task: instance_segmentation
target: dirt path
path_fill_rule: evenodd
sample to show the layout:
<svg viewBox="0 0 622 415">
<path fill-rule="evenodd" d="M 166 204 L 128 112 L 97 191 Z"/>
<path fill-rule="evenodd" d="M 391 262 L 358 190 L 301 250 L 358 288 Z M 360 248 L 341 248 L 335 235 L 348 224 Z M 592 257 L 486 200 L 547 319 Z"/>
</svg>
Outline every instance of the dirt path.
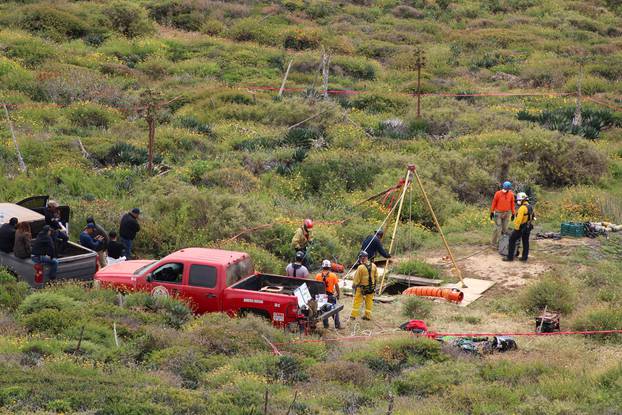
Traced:
<svg viewBox="0 0 622 415">
<path fill-rule="evenodd" d="M 552 269 L 554 263 L 559 261 L 579 248 L 597 246 L 599 241 L 585 238 L 579 239 L 543 240 L 534 241 L 529 259 L 525 264 L 519 261 L 509 262 L 504 262 L 496 250 L 488 246 L 478 246 L 469 248 L 463 247 L 456 247 L 455 252 L 458 264 L 464 277 L 495 281 L 496 285 L 505 288 L 518 288 L 524 285 L 530 280 Z M 449 260 L 444 256 L 445 252 L 436 252 L 426 256 L 426 262 L 449 269 L 451 265 Z"/>
</svg>

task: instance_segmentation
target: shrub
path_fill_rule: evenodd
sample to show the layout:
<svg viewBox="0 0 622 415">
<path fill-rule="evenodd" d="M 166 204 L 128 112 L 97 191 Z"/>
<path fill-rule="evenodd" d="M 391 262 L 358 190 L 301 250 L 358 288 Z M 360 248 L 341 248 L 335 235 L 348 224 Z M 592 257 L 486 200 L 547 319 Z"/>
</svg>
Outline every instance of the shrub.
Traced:
<svg viewBox="0 0 622 415">
<path fill-rule="evenodd" d="M 602 308 L 591 309 L 587 309 L 581 316 L 577 317 L 573 324 L 573 329 L 581 331 L 622 330 L 622 310 L 616 307 L 600 307 Z M 607 334 L 603 335 L 592 336 L 602 340 L 620 343 L 622 342 L 622 334 Z"/>
<path fill-rule="evenodd" d="M 321 40 L 319 32 L 312 30 L 303 30 L 305 29 L 295 29 L 286 33 L 283 40 L 283 47 L 288 49 L 301 50 L 317 48 L 320 44 Z"/>
<path fill-rule="evenodd" d="M 360 363 L 340 360 L 315 364 L 310 370 L 312 378 L 321 380 L 327 382 L 335 381 L 344 384 L 350 384 L 362 387 L 368 386 L 373 383 L 375 374 L 366 366 Z"/>
<path fill-rule="evenodd" d="M 395 268 L 395 270 L 398 274 L 411 275 L 427 278 L 438 278 L 440 273 L 438 269 L 431 265 L 423 261 L 414 259 L 410 260 L 399 262 Z"/>
<path fill-rule="evenodd" d="M 48 37 L 57 41 L 63 41 L 67 38 L 73 39 L 83 37 L 88 33 L 89 29 L 84 20 L 67 11 L 51 6 L 44 4 L 38 5 L 31 5 L 21 8 L 18 23 L 20 27 L 32 33 Z"/>
<path fill-rule="evenodd" d="M 523 294 L 522 299 L 522 305 L 528 312 L 535 313 L 542 311 L 546 306 L 549 311 L 558 311 L 565 314 L 569 313 L 574 309 L 576 300 L 576 291 L 565 279 L 553 277 L 549 275 L 537 282 L 529 286 Z"/>
<path fill-rule="evenodd" d="M 229 167 L 209 171 L 203 176 L 202 183 L 208 186 L 218 186 L 229 190 L 235 193 L 247 193 L 258 188 L 259 181 L 257 178 L 247 171 L 239 168 Z"/>
<path fill-rule="evenodd" d="M 265 44 L 270 44 L 271 40 L 271 36 L 267 26 L 261 22 L 256 18 L 245 18 L 237 21 L 228 29 L 228 34 L 233 40 L 240 41 L 254 41 Z"/>
<path fill-rule="evenodd" d="M 221 21 L 214 19 L 207 19 L 201 26 L 199 30 L 203 33 L 211 36 L 215 36 L 221 34 L 225 30 L 225 26 Z"/>
<path fill-rule="evenodd" d="M 378 373 L 385 374 L 396 374 L 405 367 L 424 363 L 430 361 L 442 361 L 446 358 L 442 353 L 438 342 L 429 339 L 408 337 L 393 340 L 373 342 L 353 352 L 343 355 L 346 360 L 365 363 L 369 368 Z"/>
<path fill-rule="evenodd" d="M 111 146 L 105 155 L 99 157 L 99 161 L 103 164 L 108 165 L 112 165 L 127 164 L 136 166 L 146 164 L 148 156 L 147 150 L 143 148 L 138 148 L 131 144 L 123 142 L 119 142 Z M 154 162 L 159 163 L 162 161 L 162 157 L 158 155 L 154 155 Z"/>
<path fill-rule="evenodd" d="M 338 189 L 349 191 L 367 189 L 373 181 L 375 175 L 379 173 L 381 169 L 376 160 L 367 153 L 357 153 L 342 151 L 336 151 L 329 153 L 314 153 L 300 166 L 299 170 L 301 175 L 304 179 L 303 187 L 305 192 L 310 193 L 321 194 L 329 189 L 333 192 Z"/>
<path fill-rule="evenodd" d="M 38 291 L 28 296 L 19 307 L 18 310 L 22 315 L 32 314 L 45 309 L 51 309 L 59 311 L 63 311 L 71 309 L 77 306 L 77 302 L 70 298 L 61 294 L 42 291 Z"/>
<path fill-rule="evenodd" d="M 107 5 L 102 11 L 109 21 L 112 28 L 126 37 L 131 38 L 147 34 L 153 32 L 153 27 L 151 23 L 148 19 L 145 10 L 141 7 L 135 4 L 125 1 L 116 0 L 107 4 Z"/>
<path fill-rule="evenodd" d="M 410 6 L 404 5 L 400 5 L 392 9 L 392 13 L 395 17 L 405 19 L 416 19 L 423 18 L 424 14 L 420 11 Z"/>
<path fill-rule="evenodd" d="M 402 111 L 403 109 L 407 107 L 407 102 L 402 97 L 388 96 L 375 94 L 369 93 L 371 94 L 362 94 L 355 96 L 345 103 L 354 108 L 373 113 L 398 112 Z"/>
<path fill-rule="evenodd" d="M 183 116 L 179 118 L 178 122 L 180 126 L 204 135 L 209 136 L 213 136 L 213 130 L 209 124 L 201 121 L 197 118 L 191 115 L 186 115 L 188 116 Z"/>
<path fill-rule="evenodd" d="M 109 109 L 100 105 L 89 103 L 80 103 L 71 106 L 69 110 L 69 118 L 74 125 L 87 128 L 91 127 L 107 129 L 116 119 L 115 114 Z"/>
<path fill-rule="evenodd" d="M 71 315 L 53 308 L 47 308 L 27 314 L 22 320 L 24 325 L 28 330 L 30 332 L 42 332 L 56 335 L 60 333 L 71 325 L 73 319 L 77 315 Z"/>
<path fill-rule="evenodd" d="M 394 382 L 396 392 L 400 395 L 415 395 L 418 397 L 424 397 L 434 395 L 442 395 L 453 387 L 461 384 L 473 379 L 474 373 L 471 365 L 459 362 L 451 361 L 422 367 L 404 374 Z"/>
<path fill-rule="evenodd" d="M 0 280 L 0 308 L 5 308 L 10 310 L 14 310 L 19 306 L 29 293 L 30 289 L 29 285 L 24 282 L 16 282 L 14 276 L 0 272 L 0 278 L 9 278 L 12 280 Z"/>
<path fill-rule="evenodd" d="M 268 376 L 275 381 L 281 382 L 287 384 L 292 384 L 296 382 L 307 381 L 309 377 L 300 359 L 292 356 L 283 355 L 279 357 L 274 366 L 268 368 Z"/>
<path fill-rule="evenodd" d="M 430 301 L 416 296 L 409 296 L 404 298 L 402 302 L 402 308 L 401 312 L 404 317 L 410 319 L 423 319 L 429 317 L 431 314 L 432 309 L 432 305 Z"/>
</svg>

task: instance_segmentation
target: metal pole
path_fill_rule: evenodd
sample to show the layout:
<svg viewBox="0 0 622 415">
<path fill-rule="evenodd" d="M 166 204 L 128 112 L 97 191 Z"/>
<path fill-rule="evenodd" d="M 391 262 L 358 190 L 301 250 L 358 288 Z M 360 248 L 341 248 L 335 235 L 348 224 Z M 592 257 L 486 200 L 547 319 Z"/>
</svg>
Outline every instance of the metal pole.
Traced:
<svg viewBox="0 0 622 415">
<path fill-rule="evenodd" d="M 421 66 L 419 63 L 417 66 L 417 118 L 421 118 L 421 108 L 420 104 L 421 96 L 421 87 L 420 82 L 421 70 Z"/>
<path fill-rule="evenodd" d="M 285 85 L 291 68 L 293 61 L 293 59 L 290 60 L 283 78 L 281 86 L 278 93 L 278 97 L 281 97 L 284 91 Z"/>
<path fill-rule="evenodd" d="M 6 103 L 3 103 L 4 110 L 6 118 L 10 131 L 16 151 L 18 160 L 18 164 L 20 169 L 23 173 L 27 172 L 27 168 L 23 159 L 21 152 L 20 152 L 17 140 L 15 134 L 12 121 L 11 121 Z"/>
<path fill-rule="evenodd" d="M 414 165 L 409 165 L 405 179 L 405 183 L 399 200 L 399 205 L 394 227 L 392 234 L 391 240 L 388 253 L 391 254 L 393 248 L 397 230 L 398 225 L 400 221 L 401 212 L 403 207 L 403 202 L 405 197 L 406 191 L 409 185 L 410 177 L 412 169 L 414 169 Z M 381 294 L 384 288 L 385 277 L 388 273 L 389 267 L 391 262 L 390 257 L 387 261 L 382 277 L 380 287 L 378 292 Z"/>
<path fill-rule="evenodd" d="M 465 284 L 460 270 L 457 265 L 452 252 L 446 239 L 430 202 L 424 188 L 421 180 L 416 170 L 413 165 L 413 171 L 416 179 L 423 195 L 424 199 L 431 214 L 434 222 L 441 237 L 449 256 L 451 260 L 456 273 L 458 276 L 461 283 L 462 288 L 467 288 Z"/>
</svg>

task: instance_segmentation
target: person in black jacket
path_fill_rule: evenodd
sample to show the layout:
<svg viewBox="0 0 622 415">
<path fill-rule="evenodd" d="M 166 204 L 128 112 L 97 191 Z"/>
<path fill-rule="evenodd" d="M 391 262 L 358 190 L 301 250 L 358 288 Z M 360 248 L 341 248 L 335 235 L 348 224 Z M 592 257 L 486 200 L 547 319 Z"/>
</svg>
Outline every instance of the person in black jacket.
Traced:
<svg viewBox="0 0 622 415">
<path fill-rule="evenodd" d="M 49 280 L 55 280 L 58 266 L 58 259 L 53 258 L 55 250 L 54 243 L 51 236 L 51 228 L 47 225 L 45 225 L 32 243 L 31 254 L 32 261 L 36 264 L 40 264 L 49 265 L 49 272 L 48 276 Z"/>
<path fill-rule="evenodd" d="M 6 253 L 10 253 L 13 251 L 15 240 L 16 227 L 18 223 L 18 219 L 14 217 L 9 220 L 9 222 L 4 224 L 0 227 L 0 250 Z"/>
<path fill-rule="evenodd" d="M 109 242 L 107 248 L 107 256 L 112 259 L 117 260 L 123 256 L 124 251 L 125 247 L 117 241 L 117 233 L 112 230 L 109 234 Z"/>
<path fill-rule="evenodd" d="M 384 248 L 382 243 L 382 239 L 384 235 L 384 230 L 380 229 L 373 234 L 368 235 L 362 243 L 361 250 L 367 252 L 370 260 L 373 261 L 377 253 L 381 255 L 385 258 L 391 258 L 391 256 Z"/>
<path fill-rule="evenodd" d="M 123 215 L 121 219 L 120 226 L 119 234 L 122 242 L 125 248 L 124 255 L 128 260 L 132 258 L 131 253 L 133 242 L 137 234 L 140 230 L 140 225 L 138 221 L 140 215 L 140 211 L 138 208 L 134 208 L 129 212 Z"/>
</svg>

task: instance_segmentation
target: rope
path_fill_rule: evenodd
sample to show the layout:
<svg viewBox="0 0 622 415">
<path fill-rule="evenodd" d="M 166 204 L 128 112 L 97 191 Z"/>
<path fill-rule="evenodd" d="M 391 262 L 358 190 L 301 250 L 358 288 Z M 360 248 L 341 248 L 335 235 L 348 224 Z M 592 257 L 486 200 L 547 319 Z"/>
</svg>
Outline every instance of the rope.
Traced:
<svg viewBox="0 0 622 415">
<path fill-rule="evenodd" d="M 519 337 L 545 337 L 556 336 L 579 335 L 595 335 L 622 334 L 622 329 L 602 330 L 570 331 L 565 331 L 545 333 L 531 332 L 484 333 L 445 333 L 429 332 L 419 335 L 408 332 L 403 332 L 399 329 L 393 329 L 391 330 L 385 330 L 367 335 L 353 335 L 345 337 L 321 339 L 305 339 L 293 340 L 288 342 L 272 343 L 276 346 L 281 346 L 310 343 L 341 342 L 368 340 L 391 337 L 425 337 L 433 339 L 437 339 L 443 337 L 498 337 L 502 336 Z"/>
</svg>

